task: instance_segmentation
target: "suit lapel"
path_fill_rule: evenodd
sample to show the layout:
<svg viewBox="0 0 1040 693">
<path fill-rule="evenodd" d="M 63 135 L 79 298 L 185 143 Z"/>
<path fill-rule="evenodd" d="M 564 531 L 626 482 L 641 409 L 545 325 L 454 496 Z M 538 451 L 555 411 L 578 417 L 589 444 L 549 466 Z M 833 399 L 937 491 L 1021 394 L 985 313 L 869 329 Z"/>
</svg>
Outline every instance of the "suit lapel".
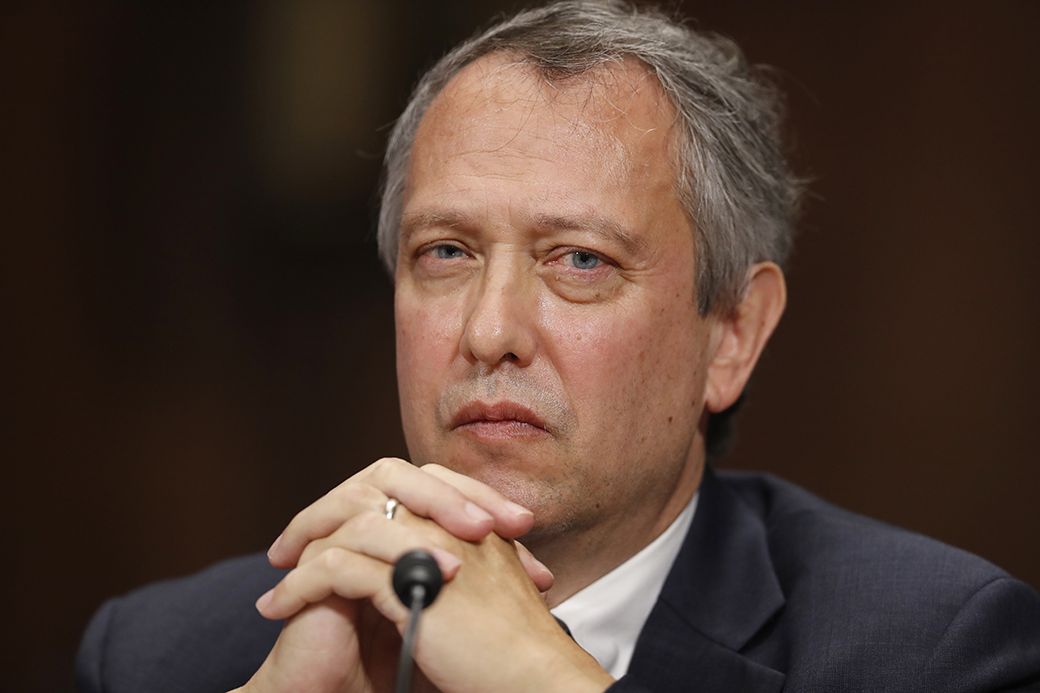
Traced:
<svg viewBox="0 0 1040 693">
<path fill-rule="evenodd" d="M 744 657 L 740 652 L 783 606 L 784 599 L 769 556 L 764 523 L 707 468 L 701 487 L 696 513 L 687 536 L 666 581 L 659 598 L 640 635 L 628 674 L 656 691 L 749 691 L 765 693 L 782 689 L 785 675 Z"/>
</svg>

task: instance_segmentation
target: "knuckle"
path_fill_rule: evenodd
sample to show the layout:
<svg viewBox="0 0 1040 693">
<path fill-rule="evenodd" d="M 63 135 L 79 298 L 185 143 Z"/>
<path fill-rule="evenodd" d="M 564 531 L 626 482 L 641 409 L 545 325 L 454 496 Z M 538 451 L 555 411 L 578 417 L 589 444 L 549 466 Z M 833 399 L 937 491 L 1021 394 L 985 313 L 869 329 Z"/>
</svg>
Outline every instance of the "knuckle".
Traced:
<svg viewBox="0 0 1040 693">
<path fill-rule="evenodd" d="M 338 574 L 347 568 L 350 560 L 350 554 L 347 550 L 337 546 L 326 548 L 319 557 L 321 568 L 330 576 Z"/>
<path fill-rule="evenodd" d="M 374 511 L 364 511 L 351 518 L 346 524 L 347 530 L 352 533 L 357 533 L 361 534 L 373 532 L 386 518 L 382 515 Z"/>
<path fill-rule="evenodd" d="M 396 458 L 389 457 L 385 457 L 379 459 L 369 467 L 373 475 L 382 476 L 391 473 L 398 468 L 402 461 Z"/>
<path fill-rule="evenodd" d="M 378 460 L 368 468 L 372 476 L 380 483 L 386 483 L 406 472 L 407 468 L 414 467 L 410 463 L 400 458 L 392 457 L 385 457 Z"/>
<path fill-rule="evenodd" d="M 353 483 L 336 498 L 341 517 L 347 517 L 356 512 L 357 508 L 376 507 L 382 495 L 378 490 L 365 483 Z"/>
</svg>

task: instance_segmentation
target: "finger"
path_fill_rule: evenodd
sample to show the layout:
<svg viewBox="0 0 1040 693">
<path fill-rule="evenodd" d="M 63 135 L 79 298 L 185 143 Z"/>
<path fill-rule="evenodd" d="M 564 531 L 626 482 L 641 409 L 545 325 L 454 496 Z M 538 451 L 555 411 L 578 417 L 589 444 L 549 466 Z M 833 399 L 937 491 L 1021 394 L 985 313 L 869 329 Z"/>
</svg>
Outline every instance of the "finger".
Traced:
<svg viewBox="0 0 1040 693">
<path fill-rule="evenodd" d="M 393 565 L 403 554 L 416 550 L 424 550 L 432 554 L 439 566 L 445 581 L 452 579 L 457 572 L 461 562 L 459 557 L 437 544 L 434 537 L 416 522 L 433 523 L 423 520 L 417 520 L 403 507 L 393 521 L 378 513 L 368 512 L 357 515 L 327 537 L 311 542 L 302 554 L 298 564 L 303 565 L 331 548 L 339 548 L 365 555 Z"/>
<path fill-rule="evenodd" d="M 387 497 L 381 491 L 363 482 L 360 473 L 343 482 L 297 514 L 268 550 L 268 557 L 273 566 L 280 568 L 291 568 L 296 565 L 303 550 L 310 542 L 328 536 L 350 518 L 362 512 L 377 511 L 386 504 Z"/>
<path fill-rule="evenodd" d="M 368 599 L 384 616 L 395 622 L 401 622 L 408 616 L 408 609 L 398 600 L 391 587 L 392 566 L 386 562 L 333 546 L 314 559 L 296 568 L 283 578 L 275 587 L 257 600 L 256 607 L 263 617 L 273 620 L 285 619 L 297 613 L 307 605 L 319 602 L 334 595 L 353 600 Z"/>
<path fill-rule="evenodd" d="M 435 464 L 427 464 L 418 469 L 451 485 L 478 506 L 494 517 L 494 531 L 503 538 L 511 539 L 521 536 L 529 531 L 533 525 L 534 517 L 531 511 L 511 501 L 494 489 L 484 483 Z"/>
<path fill-rule="evenodd" d="M 327 536 L 352 517 L 362 512 L 381 510 L 388 497 L 396 498 L 416 514 L 432 519 L 458 538 L 469 541 L 479 540 L 491 531 L 495 523 L 494 518 L 471 501 L 453 486 L 421 471 L 406 461 L 394 458 L 384 458 L 344 482 L 297 515 L 268 551 L 270 562 L 277 567 L 290 568 L 296 565 L 304 549 L 311 541 Z"/>
<path fill-rule="evenodd" d="M 366 478 L 366 482 L 371 484 L 390 497 L 398 499 L 409 511 L 418 516 L 431 519 L 457 538 L 467 541 L 477 541 L 493 530 L 495 522 L 492 516 L 451 484 L 412 465 L 398 460 L 385 460 L 369 468 L 371 472 Z"/>
<path fill-rule="evenodd" d="M 543 564 L 525 547 L 520 543 L 514 541 L 515 546 L 521 563 L 529 576 L 531 578 L 539 592 L 547 592 L 552 586 L 554 582 L 554 577 L 550 570 Z"/>
</svg>

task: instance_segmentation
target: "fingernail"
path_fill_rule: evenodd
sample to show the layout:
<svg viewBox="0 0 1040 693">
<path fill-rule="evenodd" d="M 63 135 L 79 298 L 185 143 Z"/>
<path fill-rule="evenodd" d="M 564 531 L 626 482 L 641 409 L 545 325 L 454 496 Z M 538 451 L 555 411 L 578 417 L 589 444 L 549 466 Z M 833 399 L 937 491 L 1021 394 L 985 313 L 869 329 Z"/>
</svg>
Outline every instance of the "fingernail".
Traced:
<svg viewBox="0 0 1040 693">
<path fill-rule="evenodd" d="M 461 564 L 461 560 L 453 554 L 441 548 L 432 548 L 430 552 L 434 557 L 443 573 L 453 574 Z"/>
<path fill-rule="evenodd" d="M 274 541 L 268 550 L 267 554 L 269 559 L 278 547 L 282 538 L 281 533 Z"/>
<path fill-rule="evenodd" d="M 533 512 L 526 508 L 515 503 L 511 501 L 506 501 L 506 506 L 509 511 L 513 514 L 518 516 L 525 515 L 533 517 Z"/>
<path fill-rule="evenodd" d="M 256 601 L 255 605 L 258 611 L 262 612 L 269 606 L 273 599 L 274 588 L 266 592 Z"/>
<path fill-rule="evenodd" d="M 471 518 L 477 521 L 483 522 L 493 520 L 492 516 L 480 507 L 471 502 L 467 502 L 464 507 L 466 514 Z"/>
</svg>

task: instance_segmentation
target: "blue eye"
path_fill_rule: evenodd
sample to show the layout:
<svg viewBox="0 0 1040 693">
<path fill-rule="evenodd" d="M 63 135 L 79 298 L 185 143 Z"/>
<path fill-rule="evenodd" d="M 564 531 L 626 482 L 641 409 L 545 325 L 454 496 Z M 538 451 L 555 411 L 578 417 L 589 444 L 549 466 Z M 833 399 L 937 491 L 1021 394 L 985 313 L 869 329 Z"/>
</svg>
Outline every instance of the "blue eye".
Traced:
<svg viewBox="0 0 1040 693">
<path fill-rule="evenodd" d="M 599 257 L 593 253 L 582 251 L 575 251 L 569 254 L 572 259 L 572 265 L 577 269 L 589 270 L 597 267 L 601 261 Z"/>
<path fill-rule="evenodd" d="M 438 259 L 447 260 L 456 259 L 465 255 L 461 248 L 451 245 L 437 245 L 432 250 L 433 255 Z"/>
</svg>

